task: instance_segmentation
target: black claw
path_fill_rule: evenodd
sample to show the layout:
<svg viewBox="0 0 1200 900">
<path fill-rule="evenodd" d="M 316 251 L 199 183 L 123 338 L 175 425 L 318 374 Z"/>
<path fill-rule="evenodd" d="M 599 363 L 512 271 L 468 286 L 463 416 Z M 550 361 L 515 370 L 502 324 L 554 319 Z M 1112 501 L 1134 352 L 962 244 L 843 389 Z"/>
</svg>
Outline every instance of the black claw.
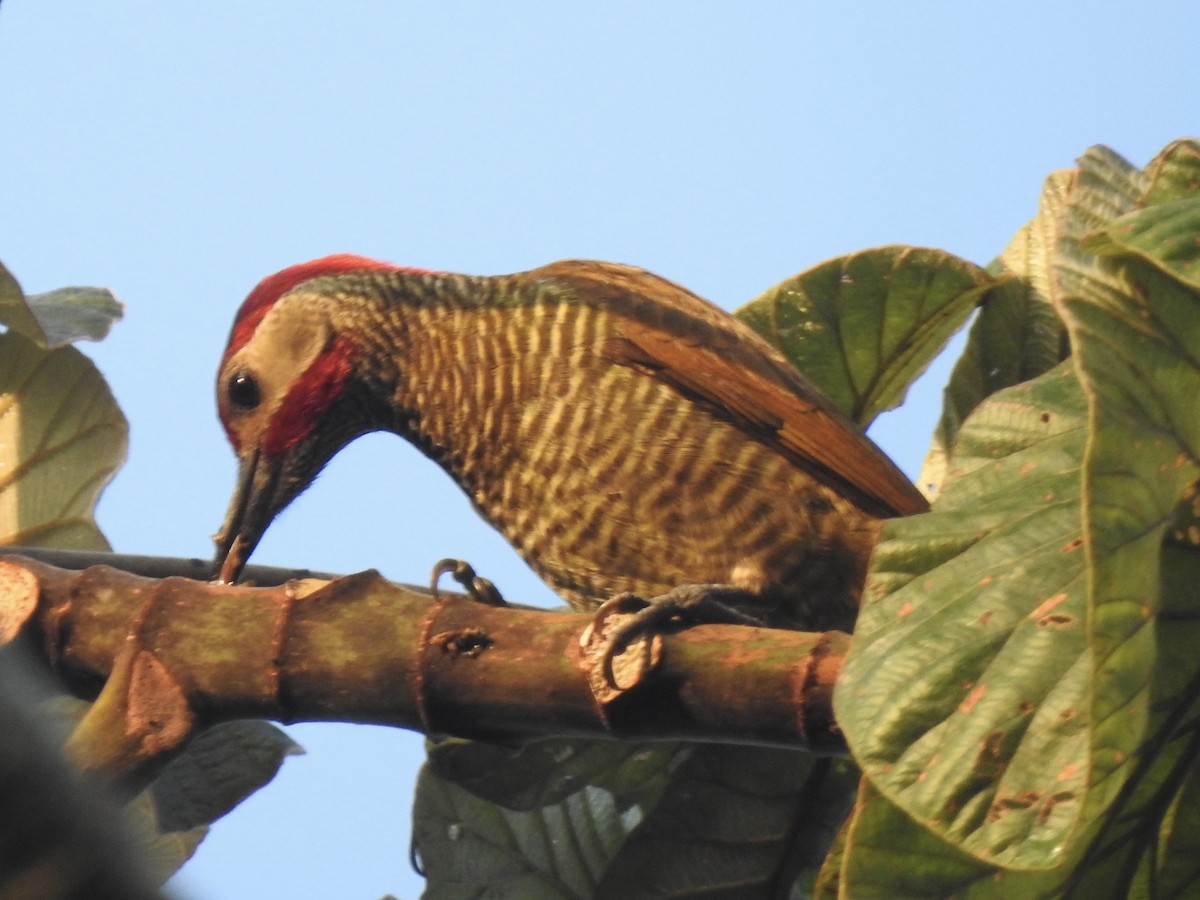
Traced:
<svg viewBox="0 0 1200 900">
<path fill-rule="evenodd" d="M 724 585 L 685 585 L 673 589 L 666 594 L 648 600 L 628 592 L 613 598 L 598 611 L 593 627 L 600 634 L 604 634 L 604 620 L 615 614 L 626 614 L 630 617 L 616 627 L 607 640 L 602 659 L 605 680 L 612 689 L 621 689 L 615 677 L 614 661 L 634 640 L 670 625 L 684 627 L 701 624 L 730 624 L 762 626 L 763 622 L 734 608 L 729 603 L 753 599 L 746 591 Z"/>
<path fill-rule="evenodd" d="M 450 558 L 439 560 L 433 568 L 431 576 L 431 592 L 435 601 L 440 599 L 439 584 L 441 577 L 448 574 L 461 586 L 474 601 L 493 606 L 503 606 L 507 605 L 499 592 L 490 580 L 477 575 L 474 569 L 466 561 Z"/>
</svg>

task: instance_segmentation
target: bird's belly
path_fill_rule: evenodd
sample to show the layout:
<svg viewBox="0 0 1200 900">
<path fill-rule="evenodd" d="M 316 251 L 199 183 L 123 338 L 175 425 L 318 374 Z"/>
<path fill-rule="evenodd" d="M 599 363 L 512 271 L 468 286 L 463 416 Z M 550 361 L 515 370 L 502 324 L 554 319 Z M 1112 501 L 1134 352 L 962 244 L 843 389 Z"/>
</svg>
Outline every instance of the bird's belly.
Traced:
<svg viewBox="0 0 1200 900">
<path fill-rule="evenodd" d="M 782 622 L 808 628 L 848 628 L 852 623 L 865 566 L 876 531 L 876 522 L 776 452 L 727 423 L 708 416 L 644 377 L 622 398 L 603 403 L 591 402 L 533 418 L 541 427 L 510 443 L 507 463 L 488 487 L 476 493 L 476 503 L 537 572 L 575 608 L 591 608 L 623 590 L 654 597 L 682 584 L 733 584 L 761 597 Z"/>
</svg>

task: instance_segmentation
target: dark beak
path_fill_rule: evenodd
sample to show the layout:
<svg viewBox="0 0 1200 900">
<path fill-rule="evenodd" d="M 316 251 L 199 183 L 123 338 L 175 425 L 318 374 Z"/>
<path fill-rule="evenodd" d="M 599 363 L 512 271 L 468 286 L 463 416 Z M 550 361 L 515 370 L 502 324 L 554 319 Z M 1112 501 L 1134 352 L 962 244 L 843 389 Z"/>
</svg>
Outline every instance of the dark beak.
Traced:
<svg viewBox="0 0 1200 900">
<path fill-rule="evenodd" d="M 281 460 L 263 456 L 260 450 L 255 449 L 241 458 L 237 484 L 223 525 L 214 538 L 216 545 L 216 557 L 214 561 L 214 575 L 220 582 L 231 584 L 236 582 L 247 560 L 283 503 L 279 495 L 283 467 Z"/>
</svg>

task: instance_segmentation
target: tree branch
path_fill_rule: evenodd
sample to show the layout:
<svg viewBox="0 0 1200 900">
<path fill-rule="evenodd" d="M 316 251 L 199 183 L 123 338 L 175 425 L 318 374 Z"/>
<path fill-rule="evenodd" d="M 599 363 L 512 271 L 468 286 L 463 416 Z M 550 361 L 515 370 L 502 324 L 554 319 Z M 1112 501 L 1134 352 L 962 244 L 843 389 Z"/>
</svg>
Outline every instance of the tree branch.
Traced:
<svg viewBox="0 0 1200 900">
<path fill-rule="evenodd" d="M 392 725 L 430 733 L 512 742 L 553 735 L 764 744 L 836 753 L 846 749 L 832 715 L 832 693 L 850 637 L 837 632 L 815 634 L 738 626 L 699 626 L 662 637 L 661 652 L 632 689 L 599 698 L 593 687 L 598 661 L 581 647 L 580 636 L 593 619 L 587 615 L 487 606 L 456 594 L 434 603 L 428 594 L 391 583 L 372 571 L 328 581 L 297 581 L 274 587 L 235 587 L 181 578 L 147 579 L 101 565 L 74 573 L 22 558 L 0 558 L 0 643 L 20 635 L 31 641 L 76 694 L 95 696 L 108 683 L 98 730 L 78 740 L 85 763 L 99 751 L 85 749 L 119 736 L 123 754 L 140 760 L 114 773 L 143 780 L 150 762 L 181 746 L 196 729 L 230 718 L 268 718 L 285 722 L 329 720 Z M 113 773 L 111 758 L 94 765 Z"/>
</svg>

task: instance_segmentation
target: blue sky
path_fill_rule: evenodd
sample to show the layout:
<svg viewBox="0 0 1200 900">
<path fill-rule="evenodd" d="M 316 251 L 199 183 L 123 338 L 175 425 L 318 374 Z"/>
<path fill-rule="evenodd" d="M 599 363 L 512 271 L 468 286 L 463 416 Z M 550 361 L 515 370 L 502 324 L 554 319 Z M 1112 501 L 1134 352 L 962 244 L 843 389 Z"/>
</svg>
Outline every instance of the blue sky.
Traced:
<svg viewBox="0 0 1200 900">
<path fill-rule="evenodd" d="M 887 243 L 930 244 L 986 264 L 1034 211 L 1042 178 L 1099 142 L 1141 165 L 1171 139 L 1200 132 L 1194 55 L 1200 8 L 1193 2 L 815 4 L 798 2 L 412 3 L 394 2 L 193 4 L 122 0 L 3 0 L 0 20 L 0 258 L 30 292 L 76 283 L 107 285 L 127 304 L 127 317 L 104 343 L 88 347 L 132 422 L 130 460 L 102 499 L 98 520 L 117 550 L 207 557 L 233 482 L 234 462 L 215 418 L 211 379 L 236 306 L 259 278 L 290 263 L 347 250 L 420 267 L 483 273 L 515 271 L 569 256 L 609 259 L 646 266 L 732 309 L 776 282 L 833 255 Z M 421 883 L 407 870 L 408 808 L 420 737 L 383 729 L 311 725 L 289 729 L 310 753 L 287 763 L 281 778 L 220 824 L 174 885 L 189 898 L 417 896 Z M 465 557 L 516 600 L 548 600 L 550 595 L 435 467 L 394 437 L 373 435 L 347 450 L 269 532 L 254 559 L 345 572 L 375 567 L 397 580 L 422 582 L 435 559 Z M 943 365 L 872 433 L 910 474 L 916 474 L 940 405 Z"/>
</svg>

